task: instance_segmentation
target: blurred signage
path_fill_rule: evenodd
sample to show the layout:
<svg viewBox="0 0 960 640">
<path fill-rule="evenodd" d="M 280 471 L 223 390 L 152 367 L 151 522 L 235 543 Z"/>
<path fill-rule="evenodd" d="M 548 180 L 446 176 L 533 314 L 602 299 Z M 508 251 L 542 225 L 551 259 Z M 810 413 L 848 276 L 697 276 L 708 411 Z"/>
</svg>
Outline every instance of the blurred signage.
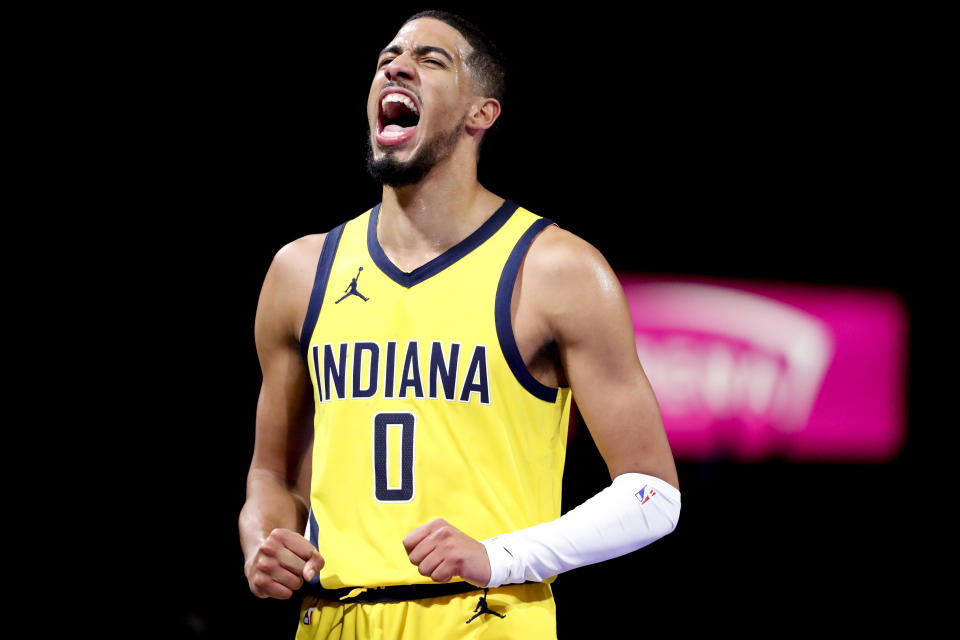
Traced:
<svg viewBox="0 0 960 640">
<path fill-rule="evenodd" d="M 907 312 L 900 298 L 889 291 L 776 283 L 658 279 L 623 273 L 619 274 L 633 318 L 638 355 L 657 397 L 673 453 L 678 459 L 697 460 L 722 458 L 742 460 L 783 459 L 814 461 L 886 461 L 896 456 L 905 438 Z"/>
</svg>

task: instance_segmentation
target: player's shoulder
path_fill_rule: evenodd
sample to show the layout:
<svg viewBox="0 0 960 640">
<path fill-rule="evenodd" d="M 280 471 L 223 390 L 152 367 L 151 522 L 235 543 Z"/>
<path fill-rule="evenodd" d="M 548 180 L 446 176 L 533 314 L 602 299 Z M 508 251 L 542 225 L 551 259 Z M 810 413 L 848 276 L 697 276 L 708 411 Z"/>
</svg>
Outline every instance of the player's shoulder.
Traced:
<svg viewBox="0 0 960 640">
<path fill-rule="evenodd" d="M 601 252 L 588 241 L 567 230 L 552 225 L 545 228 L 532 242 L 525 258 L 518 284 L 521 290 L 520 297 L 529 299 L 528 307 L 550 327 L 555 339 L 561 341 L 576 340 L 609 326 L 608 321 L 613 318 L 623 318 L 626 311 L 623 290 L 618 277 Z"/>
<path fill-rule="evenodd" d="M 363 213 L 326 232 L 304 235 L 285 244 L 277 251 L 273 259 L 273 264 L 277 265 L 278 269 L 299 271 L 306 267 L 315 269 L 327 238 L 330 234 L 338 235 L 347 223 L 361 220 L 370 214 L 372 209 L 368 209 Z"/>
<path fill-rule="evenodd" d="M 572 279 L 597 276 L 602 272 L 610 272 L 610 266 L 600 251 L 589 242 L 573 233 L 554 224 L 546 227 L 532 242 L 527 252 L 524 265 L 524 273 L 552 280 L 568 281 Z"/>
<path fill-rule="evenodd" d="M 602 315 L 622 306 L 623 292 L 618 277 L 600 251 L 586 240 L 567 230 L 552 225 L 545 228 L 532 242 L 524 261 L 520 286 L 524 295 L 528 296 L 534 308 L 539 310 L 556 331 L 577 319 L 596 320 L 598 314 Z"/>
<path fill-rule="evenodd" d="M 318 260 L 328 233 L 317 233 L 303 236 L 286 243 L 274 255 L 273 262 L 283 268 L 288 268 L 299 266 L 303 261 Z"/>
<path fill-rule="evenodd" d="M 256 332 L 258 344 L 289 344 L 292 339 L 299 338 L 299 323 L 305 315 L 307 303 L 312 288 L 318 261 L 326 235 L 321 233 L 304 236 L 288 242 L 277 250 L 268 269 L 262 285 L 257 311 Z"/>
<path fill-rule="evenodd" d="M 298 295 L 300 289 L 311 286 L 319 259 L 327 233 L 318 233 L 303 236 L 288 242 L 279 248 L 274 254 L 264 282 L 264 289 L 276 289 L 284 294 Z"/>
</svg>

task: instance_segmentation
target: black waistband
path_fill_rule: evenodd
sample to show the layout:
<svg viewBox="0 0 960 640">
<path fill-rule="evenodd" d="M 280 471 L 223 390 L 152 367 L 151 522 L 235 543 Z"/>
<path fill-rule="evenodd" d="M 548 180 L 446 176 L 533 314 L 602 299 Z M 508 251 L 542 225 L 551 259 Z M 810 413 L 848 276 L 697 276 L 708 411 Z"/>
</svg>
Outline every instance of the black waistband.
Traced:
<svg viewBox="0 0 960 640">
<path fill-rule="evenodd" d="M 318 584 L 314 585 L 306 583 L 300 591 L 305 595 L 312 596 L 336 602 L 351 603 L 357 602 L 370 603 L 395 602 L 447 596 L 476 591 L 482 591 L 484 587 L 478 587 L 466 582 L 457 582 L 438 584 L 403 585 L 369 588 L 352 597 L 345 598 L 355 587 L 350 587 L 335 589 L 325 589 Z"/>
</svg>

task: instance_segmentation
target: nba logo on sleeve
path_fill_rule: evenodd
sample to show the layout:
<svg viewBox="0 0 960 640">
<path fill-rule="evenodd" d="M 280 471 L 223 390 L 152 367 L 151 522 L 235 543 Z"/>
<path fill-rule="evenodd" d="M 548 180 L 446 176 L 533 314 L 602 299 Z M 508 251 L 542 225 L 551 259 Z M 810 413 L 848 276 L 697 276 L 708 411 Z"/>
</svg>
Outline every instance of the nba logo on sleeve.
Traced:
<svg viewBox="0 0 960 640">
<path fill-rule="evenodd" d="M 645 504 L 649 499 L 656 495 L 656 491 L 648 485 L 644 485 L 644 487 L 639 491 L 635 494 L 641 505 Z"/>
</svg>

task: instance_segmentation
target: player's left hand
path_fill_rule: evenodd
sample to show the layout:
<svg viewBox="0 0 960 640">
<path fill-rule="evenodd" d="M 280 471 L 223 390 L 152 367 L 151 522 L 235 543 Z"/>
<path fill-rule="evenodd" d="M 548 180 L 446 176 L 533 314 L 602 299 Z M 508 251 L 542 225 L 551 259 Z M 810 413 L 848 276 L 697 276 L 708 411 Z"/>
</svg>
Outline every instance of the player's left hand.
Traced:
<svg viewBox="0 0 960 640">
<path fill-rule="evenodd" d="M 411 562 L 417 566 L 421 574 L 441 583 L 449 582 L 454 576 L 459 576 L 469 583 L 482 587 L 489 583 L 491 575 L 490 563 L 484 545 L 454 527 L 442 519 L 436 519 L 411 531 L 404 539 L 403 543 Z"/>
</svg>

